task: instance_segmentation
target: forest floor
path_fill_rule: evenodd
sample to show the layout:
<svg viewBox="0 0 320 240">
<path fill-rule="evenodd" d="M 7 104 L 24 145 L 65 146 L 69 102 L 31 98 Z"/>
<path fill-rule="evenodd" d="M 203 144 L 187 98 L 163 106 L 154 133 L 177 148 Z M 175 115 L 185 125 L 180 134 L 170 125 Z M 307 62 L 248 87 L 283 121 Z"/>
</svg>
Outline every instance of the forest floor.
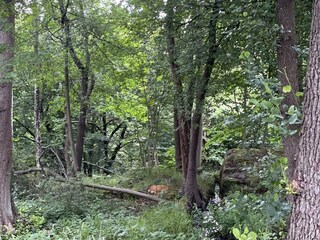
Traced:
<svg viewBox="0 0 320 240">
<path fill-rule="evenodd" d="M 94 240 L 115 239 L 199 239 L 201 234 L 198 228 L 194 227 L 192 220 L 184 209 L 185 201 L 176 197 L 176 192 L 171 191 L 159 196 L 171 200 L 158 203 L 144 198 L 139 198 L 126 194 L 85 188 L 80 185 L 62 183 L 54 180 L 41 178 L 39 173 L 15 177 L 14 186 L 15 203 L 19 214 L 15 230 L 8 234 L 0 236 L 0 239 L 59 239 L 63 240 L 74 239 L 90 239 Z M 154 183 L 179 183 L 181 178 L 170 171 L 161 171 L 154 174 L 150 173 L 143 176 L 142 171 L 120 176 L 93 175 L 92 179 L 84 176 L 80 177 L 82 182 L 113 186 L 124 187 L 147 193 L 148 186 Z"/>
</svg>

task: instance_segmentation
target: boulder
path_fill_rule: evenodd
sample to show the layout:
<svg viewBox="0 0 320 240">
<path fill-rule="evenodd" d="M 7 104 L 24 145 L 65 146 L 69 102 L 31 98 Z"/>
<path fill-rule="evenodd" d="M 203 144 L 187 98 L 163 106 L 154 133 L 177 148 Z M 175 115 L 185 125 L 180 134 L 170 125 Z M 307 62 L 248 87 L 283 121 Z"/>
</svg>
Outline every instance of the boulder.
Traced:
<svg viewBox="0 0 320 240">
<path fill-rule="evenodd" d="M 221 195 L 225 196 L 227 193 L 237 191 L 246 192 L 250 192 L 261 191 L 259 184 L 259 180 L 258 173 L 253 172 L 257 169 L 254 167 L 258 160 L 267 155 L 266 150 L 257 149 L 253 148 L 245 148 L 241 149 L 237 148 L 228 150 L 225 156 L 223 165 L 222 166 L 220 174 L 220 187 Z"/>
</svg>

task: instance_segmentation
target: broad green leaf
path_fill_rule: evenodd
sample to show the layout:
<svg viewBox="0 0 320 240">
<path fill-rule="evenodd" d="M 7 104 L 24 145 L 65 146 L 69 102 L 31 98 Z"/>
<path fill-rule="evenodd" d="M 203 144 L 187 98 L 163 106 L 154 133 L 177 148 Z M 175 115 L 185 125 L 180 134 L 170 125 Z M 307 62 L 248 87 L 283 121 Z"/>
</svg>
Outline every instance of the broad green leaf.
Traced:
<svg viewBox="0 0 320 240">
<path fill-rule="evenodd" d="M 249 240 L 256 240 L 257 238 L 257 234 L 254 232 L 250 232 L 247 236 Z"/>
<path fill-rule="evenodd" d="M 288 93 L 292 91 L 292 89 L 291 85 L 287 85 L 285 86 L 284 86 L 282 90 L 283 90 L 283 93 Z"/>
<path fill-rule="evenodd" d="M 244 235 L 245 234 L 249 233 L 249 231 L 248 227 L 245 227 L 244 231 Z"/>
<path fill-rule="evenodd" d="M 258 100 L 254 99 L 250 99 L 249 102 L 250 102 L 256 106 L 259 106 L 259 104 Z"/>
<path fill-rule="evenodd" d="M 271 109 L 273 106 L 272 102 L 264 100 L 259 104 L 265 109 Z"/>
<path fill-rule="evenodd" d="M 241 236 L 240 231 L 238 228 L 233 228 L 232 231 L 233 235 L 238 239 L 240 239 Z"/>
<path fill-rule="evenodd" d="M 300 97 L 304 96 L 304 93 L 302 92 L 297 92 L 296 91 L 295 96 Z"/>
</svg>

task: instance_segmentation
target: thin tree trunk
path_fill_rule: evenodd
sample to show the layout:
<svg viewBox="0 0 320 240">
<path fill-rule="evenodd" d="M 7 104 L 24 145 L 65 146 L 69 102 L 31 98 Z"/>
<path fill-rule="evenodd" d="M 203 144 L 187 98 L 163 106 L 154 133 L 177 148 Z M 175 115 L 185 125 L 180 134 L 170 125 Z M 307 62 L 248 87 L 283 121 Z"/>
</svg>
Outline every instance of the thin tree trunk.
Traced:
<svg viewBox="0 0 320 240">
<path fill-rule="evenodd" d="M 112 155 L 110 159 L 111 163 L 110 161 L 110 167 L 112 167 L 112 165 L 115 161 L 116 157 L 118 153 L 122 147 L 122 142 L 125 137 L 125 134 L 127 129 L 127 125 L 123 123 L 120 125 L 124 127 L 123 128 L 120 134 L 119 140 L 117 144 L 112 153 Z"/>
<path fill-rule="evenodd" d="M 198 171 L 201 167 L 202 161 L 202 156 L 203 140 L 203 120 L 202 115 L 201 113 L 201 118 L 200 122 L 198 139 L 197 154 L 196 161 L 197 165 L 197 169 Z"/>
<path fill-rule="evenodd" d="M 174 107 L 174 134 L 175 152 L 175 164 L 176 170 L 181 170 L 182 168 L 181 150 L 180 145 L 180 139 L 179 128 L 178 111 L 176 107 Z"/>
<path fill-rule="evenodd" d="M 41 140 L 40 127 L 40 92 L 38 87 L 36 83 L 35 85 L 34 94 L 34 106 L 35 124 L 35 136 L 36 154 L 35 153 L 36 160 L 36 164 L 37 168 L 40 168 L 41 166 L 40 160 L 42 152 Z"/>
<path fill-rule="evenodd" d="M 304 102 L 303 117 L 299 147 L 299 151 L 297 159 L 296 168 L 294 174 L 294 178 L 291 182 L 291 186 L 296 193 L 294 196 L 294 202 L 290 221 L 290 225 L 288 235 L 288 240 L 308 240 L 319 239 L 320 233 L 320 171 L 320 117 L 320 94 L 319 96 L 320 88 L 320 0 L 315 0 L 313 4 L 313 10 L 311 36 L 309 51 L 309 62 L 306 79 L 305 98 Z"/>
<path fill-rule="evenodd" d="M 71 42 L 70 30 L 69 21 L 66 14 L 67 14 L 67 10 L 69 2 L 68 0 L 65 6 L 65 4 L 63 0 L 59 0 L 61 15 L 62 16 L 61 20 L 61 24 L 64 30 L 65 38 L 65 44 L 64 48 L 65 52 L 64 61 L 64 74 L 65 82 L 64 80 L 65 85 L 66 113 L 65 113 L 67 129 L 66 134 L 67 132 L 66 140 L 69 142 L 65 142 L 65 147 L 71 146 L 71 161 L 73 164 L 73 173 L 77 172 L 78 167 L 76 159 L 76 153 L 73 138 L 72 121 L 71 116 L 70 91 L 69 68 L 69 50 Z"/>
<path fill-rule="evenodd" d="M 73 172 L 72 167 L 72 161 L 71 163 L 69 152 L 70 154 L 70 137 L 68 131 L 68 126 L 66 112 L 65 114 L 65 123 L 64 132 L 65 130 L 64 139 L 64 157 L 66 164 L 67 175 L 69 175 L 70 171 Z M 66 107 L 65 108 L 66 110 Z"/>
<path fill-rule="evenodd" d="M 281 104 L 281 112 L 285 119 L 288 119 L 287 111 L 290 106 L 294 106 L 298 108 L 300 104 L 299 98 L 295 94 L 299 91 L 298 70 L 298 66 L 297 53 L 295 49 L 296 41 L 295 18 L 295 7 L 294 0 L 277 0 L 276 7 L 277 17 L 277 21 L 280 28 L 280 34 L 277 46 L 279 77 L 282 87 L 290 85 L 292 90 L 288 93 L 283 93 L 284 98 Z M 299 135 L 298 130 L 301 125 L 294 124 L 290 124 L 287 130 L 292 131 L 296 130 L 295 134 L 284 136 L 283 139 L 284 151 L 285 155 L 288 159 L 288 169 L 287 173 L 289 180 L 292 179 L 296 162 L 296 157 L 299 144 Z"/>
<path fill-rule="evenodd" d="M 2 23 L 0 26 L 0 44 L 5 47 L 5 50 L 0 52 L 0 57 L 2 61 L 0 68 L 0 143 L 0 226 L 3 226 L 7 229 L 12 229 L 17 214 L 13 202 L 11 190 L 11 183 L 13 155 L 12 128 L 12 86 L 10 73 L 13 71 L 12 62 L 11 62 L 14 55 L 13 51 L 14 43 L 14 6 L 13 1 L 7 1 L 2 2 L 3 9 L 1 9 L 0 17 Z"/>
<path fill-rule="evenodd" d="M 42 167 L 41 166 L 40 160 L 42 151 L 41 140 L 41 136 L 40 127 L 41 121 L 40 100 L 40 90 L 37 84 L 38 83 L 35 83 L 34 92 L 34 117 L 35 137 L 35 147 L 36 145 L 35 153 L 35 157 L 37 169 L 38 168 Z M 34 29 L 35 27 L 34 48 L 34 52 L 37 57 L 39 53 L 39 13 L 38 6 L 36 1 L 32 1 L 35 5 L 34 9 L 33 10 L 35 17 L 34 22 L 35 20 Z M 38 67 L 40 68 L 41 67 L 38 63 Z"/>
</svg>

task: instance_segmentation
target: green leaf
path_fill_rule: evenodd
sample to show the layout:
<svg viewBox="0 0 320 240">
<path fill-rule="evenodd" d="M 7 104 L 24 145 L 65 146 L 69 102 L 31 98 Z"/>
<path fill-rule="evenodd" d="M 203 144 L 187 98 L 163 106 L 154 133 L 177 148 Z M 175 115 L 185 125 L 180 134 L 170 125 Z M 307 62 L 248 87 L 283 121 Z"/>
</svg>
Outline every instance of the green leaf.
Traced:
<svg viewBox="0 0 320 240">
<path fill-rule="evenodd" d="M 275 117 L 271 115 L 272 116 L 270 116 L 263 118 L 264 123 L 273 123 L 275 121 Z"/>
<path fill-rule="evenodd" d="M 239 59 L 248 59 L 250 56 L 251 55 L 250 52 L 246 51 L 242 51 L 239 57 Z"/>
<path fill-rule="evenodd" d="M 288 93 L 292 91 L 292 89 L 291 85 L 287 85 L 285 86 L 284 86 L 282 90 L 283 90 L 283 93 Z"/>
<path fill-rule="evenodd" d="M 300 97 L 304 96 L 304 93 L 302 92 L 297 92 L 296 91 L 295 96 Z"/>
<path fill-rule="evenodd" d="M 249 233 L 249 231 L 248 227 L 245 227 L 244 231 L 244 235 L 245 234 Z"/>
<path fill-rule="evenodd" d="M 294 105 L 291 105 L 288 110 L 288 114 L 291 115 L 293 115 L 295 113 L 295 109 Z"/>
<path fill-rule="evenodd" d="M 257 236 L 258 235 L 254 232 L 250 232 L 247 236 L 249 240 L 256 240 Z"/>
<path fill-rule="evenodd" d="M 272 102 L 264 100 L 261 102 L 261 106 L 265 109 L 271 109 L 273 106 Z"/>
<path fill-rule="evenodd" d="M 241 235 L 240 234 L 240 230 L 237 228 L 233 228 L 232 231 L 233 235 L 238 239 L 240 239 Z"/>
<path fill-rule="evenodd" d="M 258 100 L 253 98 L 254 99 L 250 99 L 249 102 L 250 102 L 256 106 L 259 106 L 259 104 Z"/>
<path fill-rule="evenodd" d="M 271 94 L 271 90 L 268 83 L 264 83 L 265 88 L 267 93 Z"/>
<path fill-rule="evenodd" d="M 279 109 L 276 107 L 272 107 L 271 109 L 271 113 L 276 116 L 277 115 L 279 115 Z"/>
<path fill-rule="evenodd" d="M 289 124 L 293 124 L 297 122 L 298 118 L 297 114 L 293 114 L 289 119 L 288 123 L 289 121 Z"/>
</svg>

